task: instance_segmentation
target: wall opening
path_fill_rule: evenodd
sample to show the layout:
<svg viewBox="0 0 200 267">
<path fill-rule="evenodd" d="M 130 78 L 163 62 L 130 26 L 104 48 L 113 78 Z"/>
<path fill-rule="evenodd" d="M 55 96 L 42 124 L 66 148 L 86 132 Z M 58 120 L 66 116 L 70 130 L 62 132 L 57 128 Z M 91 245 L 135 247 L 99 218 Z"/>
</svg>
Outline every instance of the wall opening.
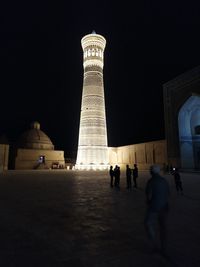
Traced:
<svg viewBox="0 0 200 267">
<path fill-rule="evenodd" d="M 180 148 L 181 166 L 182 168 L 187 169 L 200 169 L 200 96 L 190 96 L 186 101 L 180 109 L 178 116 L 179 141 Z"/>
</svg>

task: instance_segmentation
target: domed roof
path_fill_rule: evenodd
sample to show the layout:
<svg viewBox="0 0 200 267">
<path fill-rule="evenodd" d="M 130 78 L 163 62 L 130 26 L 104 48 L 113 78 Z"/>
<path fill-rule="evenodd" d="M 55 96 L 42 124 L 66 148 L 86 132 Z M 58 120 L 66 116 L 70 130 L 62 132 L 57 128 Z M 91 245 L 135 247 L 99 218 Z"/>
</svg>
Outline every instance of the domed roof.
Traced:
<svg viewBox="0 0 200 267">
<path fill-rule="evenodd" d="M 35 149 L 54 150 L 54 146 L 50 139 L 44 132 L 40 130 L 40 123 L 38 122 L 33 122 L 31 125 L 31 129 L 23 133 L 19 139 L 19 146 L 20 148 Z"/>
</svg>

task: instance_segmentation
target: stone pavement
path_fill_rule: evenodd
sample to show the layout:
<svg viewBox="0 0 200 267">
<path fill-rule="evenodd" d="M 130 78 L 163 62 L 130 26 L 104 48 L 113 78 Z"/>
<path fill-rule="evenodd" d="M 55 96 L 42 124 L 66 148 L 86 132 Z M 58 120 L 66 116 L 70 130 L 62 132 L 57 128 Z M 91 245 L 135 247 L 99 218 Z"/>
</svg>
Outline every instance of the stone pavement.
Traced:
<svg viewBox="0 0 200 267">
<path fill-rule="evenodd" d="M 122 172 L 120 191 L 110 187 L 108 174 L 104 172 L 84 172 L 59 170 L 39 171 L 10 171 L 0 174 L 0 209 L 1 213 L 0 226 L 0 267 L 34 267 L 38 266 L 51 267 L 105 267 L 109 266 L 122 267 L 163 267 L 174 266 L 187 267 L 200 266 L 200 174 L 182 174 L 184 190 L 184 196 L 177 195 L 172 176 L 164 175 L 170 184 L 171 190 L 168 229 L 169 258 L 165 259 L 158 254 L 151 254 L 143 223 L 145 211 L 144 187 L 149 176 L 148 172 L 142 172 L 138 179 L 139 189 L 130 192 L 126 190 L 125 177 Z"/>
</svg>

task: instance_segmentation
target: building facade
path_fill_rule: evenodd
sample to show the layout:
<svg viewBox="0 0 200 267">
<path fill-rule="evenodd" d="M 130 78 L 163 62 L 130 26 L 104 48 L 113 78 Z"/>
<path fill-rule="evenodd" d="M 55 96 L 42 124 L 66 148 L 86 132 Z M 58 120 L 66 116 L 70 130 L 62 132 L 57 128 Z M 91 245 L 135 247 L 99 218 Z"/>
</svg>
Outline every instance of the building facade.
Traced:
<svg viewBox="0 0 200 267">
<path fill-rule="evenodd" d="M 168 82 L 163 85 L 164 99 L 165 123 L 165 132 L 167 143 L 167 152 L 168 162 L 173 165 L 185 170 L 200 170 L 200 67 L 197 67 L 183 74 Z"/>
<path fill-rule="evenodd" d="M 58 151 L 54 150 L 54 146 L 52 142 L 48 136 L 40 129 L 40 125 L 37 121 L 31 124 L 31 129 L 22 134 L 18 141 L 18 147 L 16 151 L 15 166 L 16 170 L 45 169 L 49 169 L 63 167 L 61 168 L 65 168 L 64 151 Z"/>
<path fill-rule="evenodd" d="M 112 166 L 119 165 L 122 169 L 126 169 L 125 168 L 128 163 L 133 168 L 133 164 L 137 164 L 140 170 L 149 170 L 149 167 L 153 164 L 158 164 L 162 168 L 167 165 L 167 157 L 166 144 L 166 140 L 157 140 L 159 141 L 155 141 L 143 143 L 124 146 L 116 147 L 109 147 L 109 161 L 110 165 L 114 165 Z"/>
</svg>

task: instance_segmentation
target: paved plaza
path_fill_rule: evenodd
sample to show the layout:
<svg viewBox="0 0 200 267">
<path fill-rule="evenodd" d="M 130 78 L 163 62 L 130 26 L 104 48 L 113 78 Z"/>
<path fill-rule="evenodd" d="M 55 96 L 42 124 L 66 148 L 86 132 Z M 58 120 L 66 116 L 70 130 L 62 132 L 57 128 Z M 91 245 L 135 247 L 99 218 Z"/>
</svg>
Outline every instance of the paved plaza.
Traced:
<svg viewBox="0 0 200 267">
<path fill-rule="evenodd" d="M 184 188 L 184 196 L 176 194 L 173 177 L 169 175 L 165 175 L 170 185 L 171 190 L 170 203 L 170 209 L 168 221 L 168 255 L 167 259 L 158 254 L 152 254 L 149 245 L 144 228 L 145 202 L 144 188 L 149 176 L 148 172 L 140 172 L 138 180 L 139 188 L 127 192 L 125 176 L 123 171 L 121 177 L 121 186 L 120 191 L 110 187 L 107 172 L 84 172 L 60 170 L 39 171 L 10 171 L 0 174 L 0 208 L 1 212 L 0 227 L 0 267 L 32 267 L 40 266 L 49 267 L 53 266 L 78 267 L 133 267 L 159 267 L 172 266 L 189 267 L 200 267 L 200 174 L 181 174 Z"/>
</svg>

